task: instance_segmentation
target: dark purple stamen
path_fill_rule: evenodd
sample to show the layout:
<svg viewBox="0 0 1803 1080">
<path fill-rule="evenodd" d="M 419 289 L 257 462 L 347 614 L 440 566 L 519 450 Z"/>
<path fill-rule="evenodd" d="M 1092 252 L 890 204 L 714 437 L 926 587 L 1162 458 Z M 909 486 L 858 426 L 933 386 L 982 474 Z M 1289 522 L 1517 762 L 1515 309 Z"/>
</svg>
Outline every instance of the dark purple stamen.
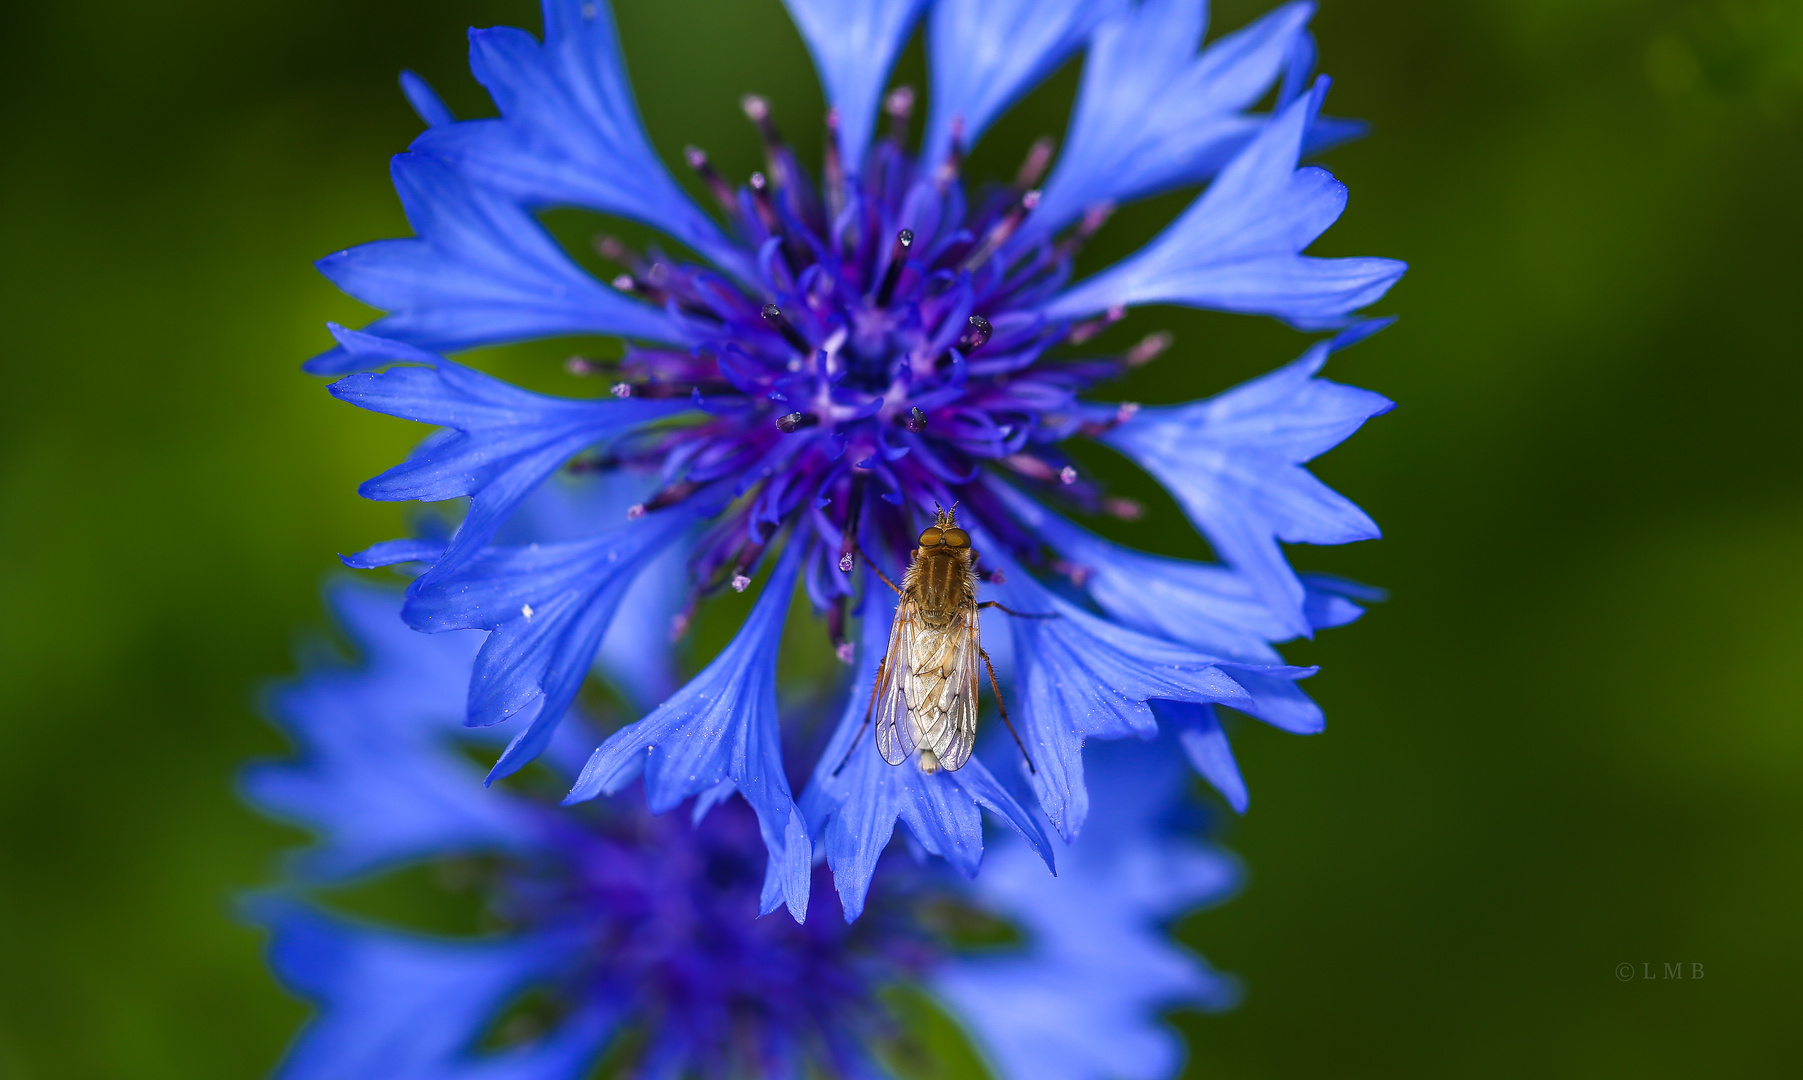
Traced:
<svg viewBox="0 0 1803 1080">
<path fill-rule="evenodd" d="M 732 187 L 711 165 L 705 152 L 693 145 L 685 147 L 684 153 L 687 163 L 703 181 L 719 204 L 731 215 L 737 215 L 738 209 Z"/>
<path fill-rule="evenodd" d="M 819 416 L 810 412 L 798 412 L 781 415 L 776 421 L 777 428 L 785 434 L 790 434 L 803 429 L 817 426 L 820 422 Z"/>
<path fill-rule="evenodd" d="M 1147 336 L 1125 353 L 1123 359 L 1127 367 L 1137 367 L 1148 363 L 1170 347 L 1174 340 L 1173 335 L 1166 331 L 1158 331 Z"/>
<path fill-rule="evenodd" d="M 813 347 L 788 320 L 776 304 L 765 304 L 761 310 L 761 315 L 764 321 L 779 332 L 793 349 L 805 356 L 812 354 Z"/>
<path fill-rule="evenodd" d="M 836 218 L 844 204 L 844 171 L 837 143 L 837 137 L 840 124 L 839 114 L 837 108 L 829 108 L 825 114 L 826 137 L 824 145 L 823 176 L 823 185 L 829 220 Z"/>
<path fill-rule="evenodd" d="M 1072 258 L 1090 238 L 1104 226 L 1114 212 L 1114 203 L 1104 202 L 1086 210 L 1075 229 L 1067 236 L 1058 242 L 1055 248 L 1057 255 L 1062 258 Z"/>
<path fill-rule="evenodd" d="M 909 86 L 901 86 L 888 94 L 884 100 L 883 109 L 891 122 L 889 137 L 898 144 L 906 143 L 909 122 L 915 99 L 913 88 Z"/>
<path fill-rule="evenodd" d="M 754 206 L 763 227 L 772 235 L 781 235 L 782 231 L 781 223 L 770 194 L 770 184 L 762 172 L 755 172 L 748 178 Z"/>
<path fill-rule="evenodd" d="M 980 315 L 971 315 L 968 320 L 968 329 L 958 340 L 958 347 L 968 353 L 981 348 L 992 338 L 993 327 L 987 319 Z"/>
<path fill-rule="evenodd" d="M 875 305 L 880 308 L 887 307 L 892 299 L 904 265 L 904 258 L 913 241 L 914 235 L 911 230 L 904 229 L 899 231 L 890 251 L 889 264 L 875 298 Z"/>
<path fill-rule="evenodd" d="M 1040 194 L 1037 190 L 1030 190 L 1023 193 L 1018 201 L 985 235 L 982 242 L 964 261 L 963 269 L 974 269 L 980 266 L 1006 243 L 1018 229 L 1028 213 L 1038 204 Z"/>
<path fill-rule="evenodd" d="M 915 434 L 922 434 L 928 429 L 928 419 L 925 413 L 918 407 L 912 407 L 905 421 L 905 426 L 908 431 Z"/>
<path fill-rule="evenodd" d="M 1117 306 L 1110 309 L 1101 316 L 1078 324 L 1071 329 L 1068 339 L 1071 344 L 1082 344 L 1094 338 L 1124 317 L 1126 313 L 1124 308 Z"/>
<path fill-rule="evenodd" d="M 854 554 L 858 546 L 857 537 L 858 523 L 862 508 L 864 492 L 868 482 L 867 474 L 860 471 L 853 474 L 846 510 L 846 522 L 842 534 L 838 569 L 849 574 L 855 567 Z"/>
<path fill-rule="evenodd" d="M 1014 186 L 1020 189 L 1036 188 L 1043 178 L 1052 159 L 1056 144 L 1051 136 L 1042 136 L 1032 145 L 1015 178 Z"/>
</svg>

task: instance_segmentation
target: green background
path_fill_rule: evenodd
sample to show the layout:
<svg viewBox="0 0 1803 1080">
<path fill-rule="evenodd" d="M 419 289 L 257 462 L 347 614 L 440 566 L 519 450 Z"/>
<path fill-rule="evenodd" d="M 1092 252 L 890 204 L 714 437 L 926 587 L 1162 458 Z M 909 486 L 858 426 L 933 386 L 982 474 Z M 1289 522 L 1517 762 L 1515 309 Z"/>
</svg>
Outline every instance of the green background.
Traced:
<svg viewBox="0 0 1803 1080">
<path fill-rule="evenodd" d="M 1327 0 L 1316 24 L 1334 112 L 1371 119 L 1373 136 L 1326 159 L 1353 192 L 1349 212 L 1314 250 L 1403 257 L 1413 270 L 1378 308 L 1403 320 L 1330 368 L 1402 403 L 1317 467 L 1386 527 L 1383 542 L 1293 552 L 1297 562 L 1389 586 L 1392 602 L 1290 655 L 1326 666 L 1311 688 L 1330 711 L 1328 733 L 1306 740 L 1245 724 L 1235 740 L 1254 800 L 1226 837 L 1251 867 L 1243 895 L 1181 924 L 1183 937 L 1247 983 L 1245 1005 L 1226 1016 L 1181 1016 L 1195 1077 L 1791 1076 L 1803 1057 L 1803 732 L 1795 685 L 1803 671 L 1803 489 L 1797 435 L 1803 102 L 1803 6 L 1793 1 Z M 247 813 L 231 788 L 235 765 L 281 745 L 255 714 L 259 680 L 290 671 L 294 635 L 322 623 L 318 584 L 341 552 L 399 533 L 401 510 L 358 500 L 353 485 L 398 458 L 416 432 L 332 402 L 296 365 L 328 343 L 321 324 L 369 317 L 310 270 L 312 257 L 405 230 L 385 164 L 418 130 L 393 81 L 403 65 L 423 72 L 465 116 L 483 106 L 462 68 L 464 25 L 538 25 L 529 2 L 94 2 L 14 7 L 0 51 L 7 109 L 2 176 L 6 371 L 0 437 L 0 1077 L 247 1077 L 266 1072 L 305 1011 L 262 971 L 257 935 L 230 918 L 232 892 L 271 879 L 276 852 L 296 837 Z M 762 90 L 803 148 L 818 148 L 819 97 L 804 51 L 776 4 L 620 1 L 619 20 L 647 124 L 667 158 L 694 140 L 743 177 L 757 152 L 735 98 Z M 1268 321 L 1138 312 L 1118 339 L 1171 326 L 1180 345 L 1122 393 L 1152 402 L 1215 391 L 1295 355 L 1304 339 Z M 1032 136 L 1059 132 L 1074 82 L 1070 69 L 1004 121 L 972 162 L 975 175 L 1010 170 Z M 1168 503 L 1155 503 L 1135 542 L 1172 552 L 1201 552 Z M 490 358 L 527 382 L 569 390 L 553 348 Z M 1178 202 L 1123 213 L 1089 261 L 1116 256 Z M 1704 979 L 1617 981 L 1620 964 L 1681 964 Z M 1257 6 L 1220 3 L 1217 26 L 1239 26 Z M 1131 492 L 1144 484 L 1095 456 Z"/>
</svg>

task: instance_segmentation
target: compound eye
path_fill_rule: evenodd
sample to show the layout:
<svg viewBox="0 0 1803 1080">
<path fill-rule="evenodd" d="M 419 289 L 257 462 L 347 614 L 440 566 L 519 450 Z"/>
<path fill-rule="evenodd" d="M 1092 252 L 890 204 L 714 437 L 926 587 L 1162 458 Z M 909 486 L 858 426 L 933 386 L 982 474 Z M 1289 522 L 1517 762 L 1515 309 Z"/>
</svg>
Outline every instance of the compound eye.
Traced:
<svg viewBox="0 0 1803 1080">
<path fill-rule="evenodd" d="M 958 528 L 951 528 L 943 532 L 943 541 L 946 546 L 954 548 L 966 548 L 970 546 L 970 537 L 965 530 Z"/>
<path fill-rule="evenodd" d="M 934 527 L 929 527 L 920 534 L 918 543 L 922 547 L 931 547 L 940 545 L 943 541 L 944 535 L 941 529 Z"/>
</svg>

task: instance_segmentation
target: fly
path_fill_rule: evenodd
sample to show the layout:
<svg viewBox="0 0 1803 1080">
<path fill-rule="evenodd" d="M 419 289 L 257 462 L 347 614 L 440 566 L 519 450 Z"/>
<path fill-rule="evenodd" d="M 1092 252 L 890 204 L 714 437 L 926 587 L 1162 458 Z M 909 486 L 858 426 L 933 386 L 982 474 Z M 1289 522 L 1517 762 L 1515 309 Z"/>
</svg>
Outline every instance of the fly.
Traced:
<svg viewBox="0 0 1803 1080">
<path fill-rule="evenodd" d="M 1046 617 L 1015 612 L 994 601 L 976 601 L 976 558 L 969 534 L 956 525 L 956 505 L 950 511 L 938 509 L 935 523 L 922 532 L 899 588 L 877 569 L 877 574 L 899 597 L 885 655 L 878 668 L 864 725 L 874 722 L 878 750 L 889 765 L 899 765 L 917 752 L 922 773 L 961 769 L 973 751 L 977 728 L 979 662 L 985 669 L 1001 715 L 1031 771 L 1037 773 L 1031 758 L 1009 719 L 988 654 L 981 646 L 978 612 L 987 607 L 1026 617 Z"/>
</svg>

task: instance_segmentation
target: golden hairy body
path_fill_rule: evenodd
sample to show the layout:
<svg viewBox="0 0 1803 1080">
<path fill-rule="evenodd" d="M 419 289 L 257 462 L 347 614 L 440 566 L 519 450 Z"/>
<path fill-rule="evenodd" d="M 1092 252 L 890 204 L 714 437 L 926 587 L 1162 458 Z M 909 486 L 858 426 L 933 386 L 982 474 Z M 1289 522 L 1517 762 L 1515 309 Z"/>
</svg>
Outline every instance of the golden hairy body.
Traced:
<svg viewBox="0 0 1803 1080">
<path fill-rule="evenodd" d="M 969 759 L 976 738 L 979 665 L 989 665 L 980 643 L 979 608 L 1001 606 L 976 601 L 976 557 L 968 533 L 956 526 L 955 509 L 939 511 L 934 525 L 923 531 L 900 586 L 889 583 L 899 596 L 885 657 L 879 667 L 866 723 L 874 715 L 879 752 L 890 765 L 899 765 L 918 750 L 920 770 L 927 773 L 961 768 Z M 990 681 L 1005 723 L 1008 717 L 990 667 Z"/>
</svg>

